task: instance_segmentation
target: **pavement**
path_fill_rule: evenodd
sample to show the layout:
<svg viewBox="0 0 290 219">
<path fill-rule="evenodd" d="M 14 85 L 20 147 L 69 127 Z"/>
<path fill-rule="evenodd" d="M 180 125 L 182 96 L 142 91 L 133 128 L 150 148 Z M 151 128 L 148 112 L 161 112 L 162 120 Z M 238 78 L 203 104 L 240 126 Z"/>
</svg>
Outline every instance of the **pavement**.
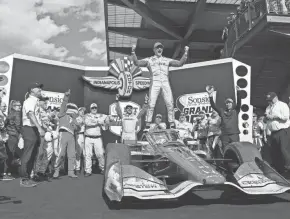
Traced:
<svg viewBox="0 0 290 219">
<path fill-rule="evenodd" d="M 101 195 L 102 179 L 102 175 L 96 174 L 86 178 L 82 176 L 78 179 L 71 179 L 65 176 L 57 180 L 52 180 L 49 182 L 44 182 L 34 188 L 23 188 L 19 186 L 19 179 L 8 182 L 0 181 L 0 218 L 3 219 L 93 219 L 137 219 L 160 218 L 173 219 L 203 218 L 242 219 L 246 218 L 253 219 L 259 218 L 268 219 L 289 219 L 290 211 L 290 193 L 284 194 L 278 196 L 246 197 L 240 197 L 233 199 L 228 199 L 220 198 L 222 191 L 199 191 L 192 195 L 189 195 L 179 202 L 174 202 L 162 203 L 153 201 L 138 204 L 126 203 L 121 210 L 109 210 Z"/>
</svg>

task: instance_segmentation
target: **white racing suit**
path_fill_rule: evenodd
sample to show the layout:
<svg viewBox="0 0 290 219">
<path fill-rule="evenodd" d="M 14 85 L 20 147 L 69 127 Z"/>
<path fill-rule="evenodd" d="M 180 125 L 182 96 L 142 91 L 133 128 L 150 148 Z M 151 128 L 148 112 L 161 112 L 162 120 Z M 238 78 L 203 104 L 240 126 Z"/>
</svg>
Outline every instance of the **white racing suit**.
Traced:
<svg viewBox="0 0 290 219">
<path fill-rule="evenodd" d="M 104 150 L 102 136 L 102 130 L 100 129 L 105 129 L 105 121 L 107 117 L 107 115 L 101 114 L 92 114 L 90 113 L 85 115 L 85 172 L 89 174 L 93 173 L 92 172 L 92 163 L 93 149 L 98 160 L 99 167 L 101 171 L 104 171 Z"/>
<path fill-rule="evenodd" d="M 139 121 L 142 116 L 146 111 L 148 109 L 148 105 L 146 104 L 144 104 L 142 108 L 138 113 L 129 115 L 125 113 L 123 114 L 119 104 L 118 102 L 117 105 L 116 110 L 118 115 L 121 119 L 122 131 L 121 138 L 121 142 L 124 143 L 129 143 L 133 144 L 137 142 L 137 126 L 140 121 Z"/>
<path fill-rule="evenodd" d="M 168 122 L 173 124 L 174 120 L 174 106 L 173 97 L 170 84 L 169 81 L 168 75 L 169 71 L 169 66 L 171 59 L 161 56 L 159 59 L 157 56 L 153 56 L 145 59 L 143 60 L 148 62 L 148 67 L 152 74 L 151 79 L 151 84 L 149 92 L 149 108 L 147 112 L 146 119 L 146 123 L 151 123 L 157 99 L 159 95 L 160 91 L 161 91 L 167 108 L 168 116 Z"/>
</svg>

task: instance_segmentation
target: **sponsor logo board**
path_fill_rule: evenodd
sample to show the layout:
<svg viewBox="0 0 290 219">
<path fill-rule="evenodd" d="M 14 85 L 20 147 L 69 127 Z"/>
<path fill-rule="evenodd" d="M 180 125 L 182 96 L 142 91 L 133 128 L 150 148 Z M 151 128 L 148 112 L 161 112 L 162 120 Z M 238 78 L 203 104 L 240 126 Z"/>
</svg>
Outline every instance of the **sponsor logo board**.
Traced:
<svg viewBox="0 0 290 219">
<path fill-rule="evenodd" d="M 48 103 L 48 107 L 51 107 L 52 110 L 56 108 L 59 109 L 60 109 L 60 107 L 63 101 L 64 95 L 64 93 L 53 92 L 49 91 L 44 91 L 43 89 L 42 94 L 44 97 L 48 97 L 49 99 Z"/>
<path fill-rule="evenodd" d="M 142 90 L 146 89 L 150 87 L 150 78 L 140 76 L 142 72 L 141 68 L 134 66 L 131 60 L 126 57 L 122 59 L 117 59 L 113 61 L 110 65 L 109 72 L 111 76 L 103 77 L 91 77 L 83 76 L 83 79 L 95 87 L 107 89 L 112 90 L 118 90 L 119 95 L 124 97 L 128 97 L 132 95 L 133 90 Z"/>
<path fill-rule="evenodd" d="M 114 121 L 110 122 L 110 126 L 109 129 L 112 133 L 116 135 L 121 136 L 122 128 L 121 119 L 122 118 L 118 117 L 116 109 L 117 105 L 116 104 L 118 103 L 114 103 L 109 106 L 109 115 L 113 117 L 114 119 Z M 133 108 L 133 114 L 136 115 L 138 114 L 141 109 L 140 105 L 134 102 L 130 101 L 123 101 L 121 102 L 120 103 L 120 107 L 122 111 L 122 113 L 125 113 L 125 108 L 127 105 L 131 105 Z M 137 125 L 136 131 L 139 132 L 141 128 L 141 120 Z"/>
<path fill-rule="evenodd" d="M 176 111 L 184 112 L 188 122 L 192 123 L 194 122 L 194 118 L 198 116 L 199 111 L 204 111 L 208 116 L 211 115 L 211 114 L 213 110 L 211 106 L 210 105 L 210 100 L 207 92 L 203 92 L 199 93 L 185 94 L 178 97 L 176 101 L 176 107 L 177 107 Z M 216 92 L 214 92 L 213 98 L 215 103 L 216 101 Z"/>
</svg>

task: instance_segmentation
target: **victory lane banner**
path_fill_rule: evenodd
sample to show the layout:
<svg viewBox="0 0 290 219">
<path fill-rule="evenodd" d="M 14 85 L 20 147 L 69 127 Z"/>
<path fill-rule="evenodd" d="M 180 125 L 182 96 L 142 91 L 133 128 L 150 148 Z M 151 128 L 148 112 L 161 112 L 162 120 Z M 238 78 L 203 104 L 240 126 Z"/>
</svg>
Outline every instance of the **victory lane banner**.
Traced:
<svg viewBox="0 0 290 219">
<path fill-rule="evenodd" d="M 117 116 L 116 105 L 118 103 L 114 103 L 109 106 L 109 115 L 113 117 L 114 119 L 114 121 L 110 122 L 110 126 L 109 130 L 114 134 L 118 136 L 121 136 L 122 129 L 121 120 L 122 119 Z M 130 101 L 122 102 L 120 100 L 120 107 L 123 115 L 125 112 L 125 108 L 128 104 L 133 106 L 133 114 L 136 115 L 140 112 L 141 108 L 140 105 L 134 102 Z M 139 122 L 137 126 L 137 134 L 141 129 L 141 122 Z"/>
<path fill-rule="evenodd" d="M 210 105 L 210 101 L 209 96 L 207 92 L 200 92 L 202 93 L 198 93 L 186 94 L 182 95 L 177 98 L 176 103 L 177 108 L 179 111 L 184 113 L 188 122 L 192 123 L 194 122 L 194 118 L 198 116 L 199 111 L 204 111 L 208 117 L 209 116 L 210 116 L 213 110 L 211 106 Z M 213 99 L 215 103 L 216 101 L 216 91 L 214 91 L 213 95 Z"/>
<path fill-rule="evenodd" d="M 42 94 L 44 97 L 48 97 L 49 99 L 48 103 L 48 107 L 50 107 L 52 111 L 57 109 L 58 110 L 59 110 L 62 102 L 63 102 L 64 94 L 64 93 L 53 92 L 49 91 L 44 91 L 43 89 Z"/>
</svg>

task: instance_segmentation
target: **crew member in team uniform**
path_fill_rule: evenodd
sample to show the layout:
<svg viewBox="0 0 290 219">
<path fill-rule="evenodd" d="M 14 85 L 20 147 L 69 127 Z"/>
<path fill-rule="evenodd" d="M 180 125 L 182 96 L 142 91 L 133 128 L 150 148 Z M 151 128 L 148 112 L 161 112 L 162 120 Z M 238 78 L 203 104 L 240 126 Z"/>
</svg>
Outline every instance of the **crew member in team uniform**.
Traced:
<svg viewBox="0 0 290 219">
<path fill-rule="evenodd" d="M 162 116 L 161 114 L 157 114 L 155 117 L 155 123 L 151 123 L 150 125 L 149 132 L 158 131 L 158 130 L 162 130 L 166 129 L 166 123 L 162 122 Z M 143 130 L 146 131 L 148 130 Z"/>
<path fill-rule="evenodd" d="M 199 139 L 199 149 L 202 150 L 206 151 L 206 152 L 210 153 L 210 150 L 208 146 L 207 145 L 208 126 L 208 119 L 204 111 L 200 111 L 198 114 L 198 116 L 196 119 L 196 124 L 194 128 L 195 134 L 194 138 L 195 137 L 198 141 Z"/>
<path fill-rule="evenodd" d="M 186 61 L 189 47 L 186 46 L 184 54 L 180 60 L 180 61 L 175 60 L 168 58 L 162 56 L 164 46 L 159 42 L 155 42 L 153 50 L 155 55 L 151 57 L 142 60 L 138 60 L 135 51 L 136 46 L 132 46 L 132 55 L 133 61 L 136 66 L 143 67 L 149 67 L 151 74 L 151 84 L 149 92 L 149 108 L 147 112 L 146 121 L 146 129 L 150 129 L 150 124 L 152 121 L 153 114 L 157 99 L 159 95 L 160 91 L 162 91 L 163 97 L 167 108 L 168 118 L 168 122 L 170 123 L 170 127 L 174 128 L 175 123 L 174 122 L 174 106 L 173 97 L 170 85 L 168 76 L 169 72 L 169 67 L 181 67 Z"/>
<path fill-rule="evenodd" d="M 80 107 L 78 111 L 79 113 L 79 114 L 76 120 L 81 126 L 80 130 L 76 133 L 76 165 L 75 170 L 77 175 L 80 174 L 81 164 L 81 158 L 83 154 L 84 150 L 84 134 L 85 128 L 84 119 L 85 109 L 84 107 Z"/>
<path fill-rule="evenodd" d="M 237 95 L 237 101 L 236 106 L 234 106 L 234 102 L 232 98 L 227 98 L 225 102 L 226 108 L 224 109 L 218 109 L 215 104 L 213 98 L 214 90 L 213 86 L 208 86 L 207 85 L 206 90 L 209 94 L 211 107 L 218 113 L 221 118 L 221 134 L 222 132 L 221 138 L 223 149 L 229 144 L 233 142 L 238 142 L 240 141 L 239 136 L 240 133 L 238 119 L 238 115 L 240 111 L 241 103 L 240 87 L 236 85 Z"/>
<path fill-rule="evenodd" d="M 190 123 L 186 121 L 186 118 L 184 112 L 180 113 L 179 120 L 175 120 L 175 123 L 176 129 L 179 133 L 180 138 L 184 141 L 184 142 L 188 140 L 192 140 L 193 138 L 192 133 L 193 129 L 193 125 Z"/>
<path fill-rule="evenodd" d="M 122 127 L 121 142 L 124 143 L 131 143 L 133 144 L 137 142 L 137 134 L 136 129 L 141 117 L 143 116 L 148 108 L 148 97 L 146 94 L 145 99 L 145 103 L 142 108 L 137 115 L 133 113 L 133 108 L 130 104 L 125 107 L 125 113 L 122 113 L 122 112 L 119 101 L 119 95 L 116 95 L 117 106 L 116 107 L 117 114 L 121 119 Z"/>
<path fill-rule="evenodd" d="M 219 157 L 223 154 L 221 142 L 220 138 L 221 132 L 220 126 L 221 124 L 221 119 L 216 111 L 213 111 L 211 115 L 208 119 L 208 127 L 207 144 L 209 147 L 211 151 L 213 157 Z"/>
<path fill-rule="evenodd" d="M 98 113 L 98 106 L 95 102 L 90 105 L 90 113 L 86 114 L 84 119 L 85 127 L 85 176 L 87 177 L 91 176 L 92 172 L 92 163 L 93 149 L 98 160 L 99 168 L 103 174 L 104 169 L 104 149 L 102 135 L 102 130 L 106 130 L 106 121 L 108 118 L 108 116 L 104 114 Z"/>
</svg>

